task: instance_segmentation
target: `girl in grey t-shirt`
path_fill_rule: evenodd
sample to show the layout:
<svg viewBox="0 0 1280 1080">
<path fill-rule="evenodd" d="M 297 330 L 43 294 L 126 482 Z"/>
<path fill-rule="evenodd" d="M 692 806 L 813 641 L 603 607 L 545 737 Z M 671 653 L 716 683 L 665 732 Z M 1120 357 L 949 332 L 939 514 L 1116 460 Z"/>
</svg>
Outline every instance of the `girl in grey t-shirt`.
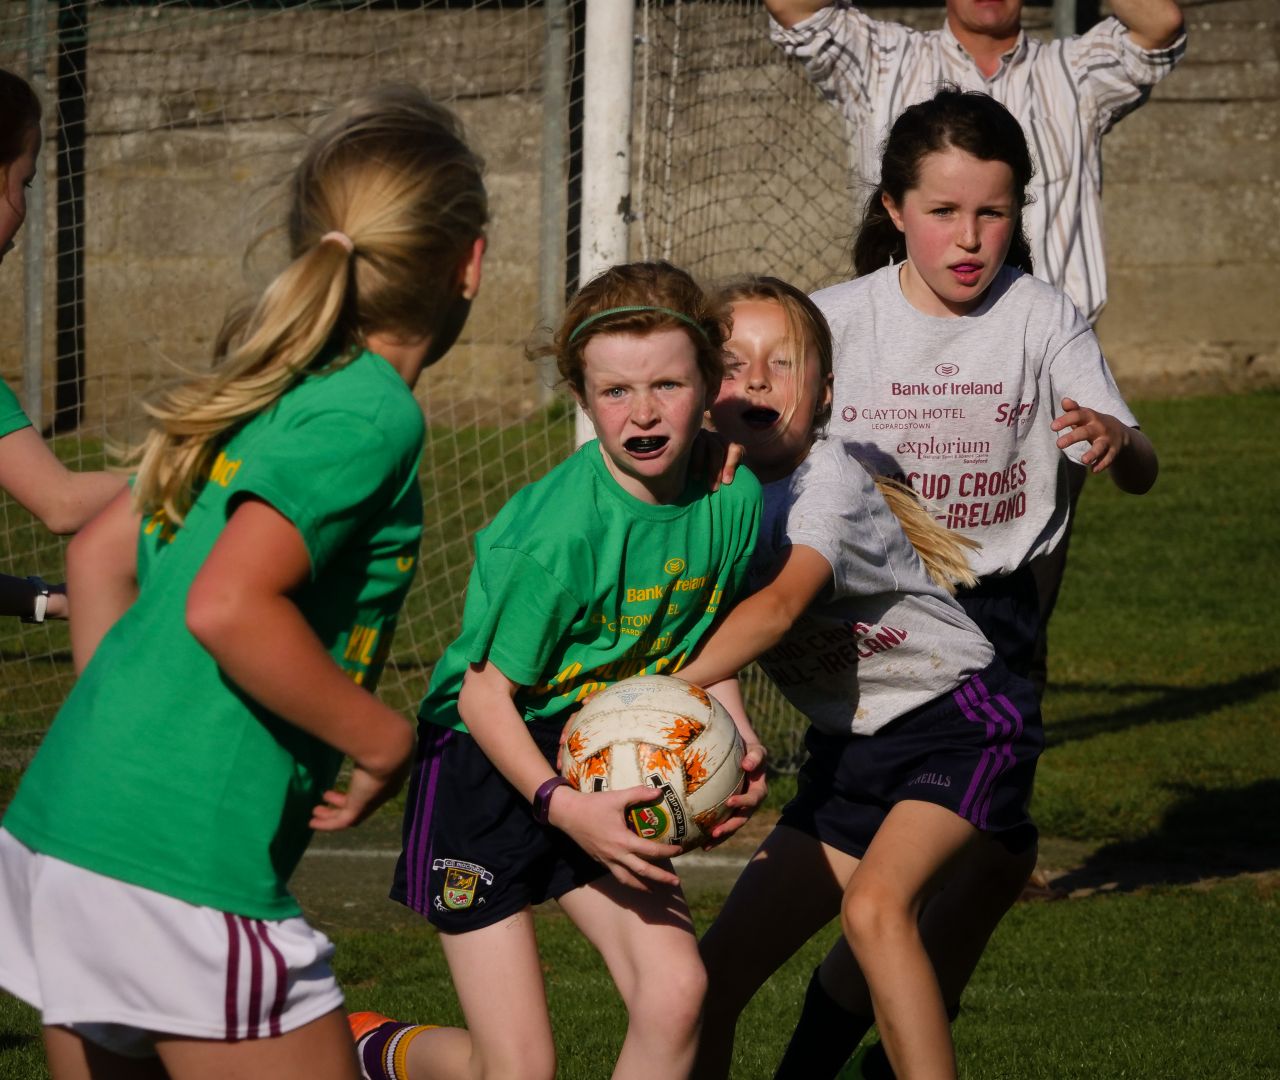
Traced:
<svg viewBox="0 0 1280 1080">
<path fill-rule="evenodd" d="M 711 412 L 719 432 L 746 447 L 746 462 L 765 485 L 765 509 L 748 598 L 738 603 L 680 676 L 712 684 L 755 659 L 810 721 L 798 793 L 745 871 L 701 944 L 710 980 L 698 1068 L 698 1076 L 727 1076 L 737 1015 L 768 976 L 839 910 L 856 967 L 842 942 L 810 983 L 809 999 L 828 1006 L 813 1013 L 806 1036 L 794 1038 L 779 1075 L 831 1076 L 875 1019 L 898 1074 L 955 1075 L 948 1018 L 987 938 L 1034 866 L 1036 831 L 1026 812 L 1042 737 L 1036 694 L 1028 681 L 1009 673 L 981 632 L 949 594 L 956 580 L 970 580 L 964 543 L 942 527 L 903 489 L 891 490 L 918 542 L 915 547 L 874 481 L 840 441 L 818 437 L 831 403 L 831 338 L 821 311 L 801 292 L 775 279 L 761 277 L 727 289 L 734 320 L 725 381 Z M 930 956 L 919 915 L 940 882 L 971 875 L 978 866 L 988 893 L 948 888 L 949 900 L 963 899 L 962 912 L 942 910 L 943 940 L 958 942 L 965 955 Z M 853 1009 L 835 1006 L 834 991 Z"/>
<path fill-rule="evenodd" d="M 960 592 L 959 600 L 1011 669 L 1044 682 L 1044 635 L 1054 586 L 1045 576 L 1043 603 L 1034 566 L 1060 553 L 1070 524 L 1069 460 L 1110 477 L 1121 490 L 1140 495 L 1156 481 L 1157 457 L 1114 382 L 1092 329 L 1064 293 L 1031 276 L 1031 257 L 1023 229 L 1026 192 L 1034 169 L 1021 126 L 1008 110 L 985 94 L 943 89 L 930 100 L 911 106 L 895 121 L 884 149 L 880 184 L 871 192 L 853 249 L 857 278 L 822 290 L 813 296 L 831 326 L 835 346 L 832 432 L 859 445 L 859 456 L 873 471 L 900 478 L 928 500 L 944 525 L 983 544 L 974 562 L 978 585 Z"/>
</svg>

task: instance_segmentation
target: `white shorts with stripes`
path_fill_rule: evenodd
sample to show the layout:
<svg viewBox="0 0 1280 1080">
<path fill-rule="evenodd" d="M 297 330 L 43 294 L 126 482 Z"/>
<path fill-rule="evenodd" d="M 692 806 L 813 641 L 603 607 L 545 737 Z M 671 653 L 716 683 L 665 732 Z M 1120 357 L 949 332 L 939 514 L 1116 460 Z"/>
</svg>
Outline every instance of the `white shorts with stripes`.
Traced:
<svg viewBox="0 0 1280 1080">
<path fill-rule="evenodd" d="M 271 1037 L 290 1031 L 342 1006 L 343 998 L 330 967 L 333 944 L 301 917 L 278 920 L 251 919 L 192 904 L 36 853 L 0 828 L 0 986 L 42 1011 L 43 1024 L 65 1026 L 109 1050 L 130 1057 L 151 1056 L 155 1036 L 174 1035 L 225 1041 Z"/>
</svg>

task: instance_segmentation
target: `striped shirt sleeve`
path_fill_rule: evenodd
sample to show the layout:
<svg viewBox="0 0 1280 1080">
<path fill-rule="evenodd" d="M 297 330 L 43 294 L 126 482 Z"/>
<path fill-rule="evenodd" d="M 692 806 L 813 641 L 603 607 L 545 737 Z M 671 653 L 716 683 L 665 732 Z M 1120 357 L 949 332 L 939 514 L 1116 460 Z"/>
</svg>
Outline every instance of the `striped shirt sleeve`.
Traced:
<svg viewBox="0 0 1280 1080">
<path fill-rule="evenodd" d="M 807 74 L 827 100 L 840 106 L 846 113 L 857 111 L 868 119 L 875 111 L 880 81 L 901 68 L 919 45 L 920 34 L 900 24 L 874 20 L 844 0 L 837 1 L 788 29 L 771 18 L 771 38 L 788 55 L 802 64 Z"/>
<path fill-rule="evenodd" d="M 1186 52 L 1186 34 L 1182 32 L 1170 46 L 1147 51 L 1136 44 L 1125 26 L 1113 16 L 1103 20 L 1083 35 L 1067 42 L 1067 62 L 1074 73 L 1083 108 L 1090 112 L 1099 135 L 1104 134 L 1118 121 L 1145 102 L 1155 84 L 1171 71 Z"/>
</svg>

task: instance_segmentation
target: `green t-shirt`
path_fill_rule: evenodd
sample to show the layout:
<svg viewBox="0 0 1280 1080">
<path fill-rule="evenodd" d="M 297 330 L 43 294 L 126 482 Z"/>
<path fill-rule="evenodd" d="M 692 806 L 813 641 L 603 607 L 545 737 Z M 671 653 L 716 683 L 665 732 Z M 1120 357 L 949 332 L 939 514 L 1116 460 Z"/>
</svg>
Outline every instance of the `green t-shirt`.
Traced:
<svg viewBox="0 0 1280 1080">
<path fill-rule="evenodd" d="M 3 380 L 0 380 L 0 438 L 20 429 L 31 426 L 31 422 L 25 413 L 17 397 Z"/>
<path fill-rule="evenodd" d="M 339 752 L 258 706 L 231 683 L 185 626 L 185 603 L 190 585 L 239 500 L 251 495 L 273 505 L 299 529 L 311 557 L 311 580 L 292 597 L 330 654 L 358 683 L 374 688 L 416 563 L 424 514 L 417 472 L 424 436 L 423 413 L 391 364 L 369 353 L 310 376 L 234 434 L 219 454 L 181 529 L 154 517 L 144 520 L 139 543 L 140 596 L 105 637 L 47 734 L 2 824 L 32 849 L 99 873 L 195 903 L 254 918 L 284 918 L 301 911 L 285 885 L 310 839 L 309 816 L 341 765 Z"/>
<path fill-rule="evenodd" d="M 679 502 L 651 506 L 624 491 L 606 470 L 598 443 L 593 440 L 540 480 L 518 492 L 475 539 L 476 556 L 466 595 L 461 633 L 438 662 L 418 715 L 425 722 L 465 730 L 456 708 L 463 675 L 470 664 L 490 660 L 505 676 L 522 687 L 514 701 L 526 720 L 560 720 L 583 696 L 624 677 L 677 671 L 741 584 L 755 542 L 761 503 L 761 485 L 747 469 L 740 469 L 733 483 L 708 494 L 704 480 L 692 476 Z"/>
</svg>

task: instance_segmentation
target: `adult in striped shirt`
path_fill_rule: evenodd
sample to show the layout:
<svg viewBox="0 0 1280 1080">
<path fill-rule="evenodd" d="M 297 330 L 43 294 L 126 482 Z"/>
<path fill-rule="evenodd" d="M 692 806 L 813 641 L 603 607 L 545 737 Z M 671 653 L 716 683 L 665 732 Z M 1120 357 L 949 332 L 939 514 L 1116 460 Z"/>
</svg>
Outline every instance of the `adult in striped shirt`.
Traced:
<svg viewBox="0 0 1280 1080">
<path fill-rule="evenodd" d="M 932 97 L 941 82 L 987 93 L 1005 105 L 1021 123 L 1038 166 L 1024 220 L 1031 244 L 1035 275 L 1065 291 L 1091 322 L 1095 322 L 1107 298 L 1101 223 L 1101 138 L 1117 121 L 1145 102 L 1153 86 L 1170 71 L 1186 51 L 1182 16 L 1176 0 L 1112 0 L 1113 15 L 1080 36 L 1046 42 L 1027 36 L 1021 25 L 1022 0 L 946 0 L 946 21 L 941 29 L 921 32 L 896 23 L 874 20 L 845 0 L 765 0 L 772 17 L 772 39 L 799 61 L 826 98 L 843 112 L 850 140 L 850 162 L 859 192 L 871 192 L 878 182 L 879 149 L 894 119 L 908 106 Z"/>
<path fill-rule="evenodd" d="M 877 189 L 881 147 L 894 120 L 909 106 L 931 98 L 942 82 L 987 93 L 1003 104 L 1021 123 L 1036 164 L 1023 221 L 1031 247 L 1034 274 L 1065 292 L 1092 324 L 1106 301 L 1106 274 L 1101 225 L 1101 138 L 1117 121 L 1147 100 L 1152 87 L 1172 69 L 1186 51 L 1182 17 L 1176 0 L 1112 0 L 1113 15 L 1082 35 L 1045 42 L 1028 36 L 1021 26 L 1022 0 L 946 0 L 946 20 L 939 30 L 921 32 L 896 23 L 872 19 L 845 0 L 767 0 L 773 39 L 804 65 L 809 76 L 846 119 L 856 199 Z M 1032 563 L 1041 601 L 1041 631 L 1030 676 L 1042 693 L 1047 680 L 1047 631 L 1065 568 L 1070 532 L 1053 552 Z M 1086 477 L 1085 470 L 1068 466 L 1072 513 Z M 843 358 L 836 356 L 837 384 Z"/>
</svg>

